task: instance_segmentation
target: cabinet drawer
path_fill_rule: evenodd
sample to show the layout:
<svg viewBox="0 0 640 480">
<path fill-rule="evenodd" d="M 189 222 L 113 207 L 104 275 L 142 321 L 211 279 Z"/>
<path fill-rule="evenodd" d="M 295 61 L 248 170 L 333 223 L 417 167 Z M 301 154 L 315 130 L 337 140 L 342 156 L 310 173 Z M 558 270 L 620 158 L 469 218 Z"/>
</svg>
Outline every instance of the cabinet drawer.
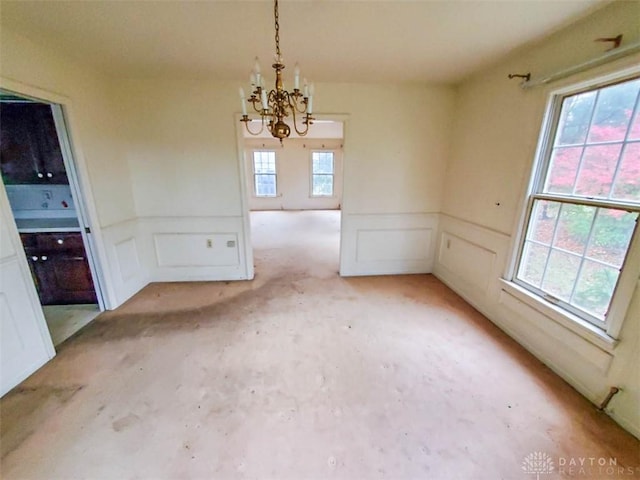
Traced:
<svg viewBox="0 0 640 480">
<path fill-rule="evenodd" d="M 36 244 L 34 247 L 41 251 L 53 252 L 75 250 L 83 251 L 84 247 L 81 234 L 76 232 L 70 232 L 68 233 L 43 233 L 35 234 L 37 239 Z"/>
</svg>

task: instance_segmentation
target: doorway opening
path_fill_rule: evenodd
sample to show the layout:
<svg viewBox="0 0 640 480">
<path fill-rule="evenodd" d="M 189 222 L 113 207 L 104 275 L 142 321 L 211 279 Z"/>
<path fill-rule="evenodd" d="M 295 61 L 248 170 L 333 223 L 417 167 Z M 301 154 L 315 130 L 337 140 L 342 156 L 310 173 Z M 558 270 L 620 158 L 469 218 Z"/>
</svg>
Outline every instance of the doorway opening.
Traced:
<svg viewBox="0 0 640 480">
<path fill-rule="evenodd" d="M 54 346 L 58 345 L 93 320 L 104 308 L 89 239 L 90 231 L 85 222 L 83 201 L 61 106 L 30 98 L 0 89 L 0 160 L 2 180 L 16 225 Z"/>
<path fill-rule="evenodd" d="M 304 137 L 291 136 L 282 144 L 267 133 L 256 137 L 243 132 L 243 144 L 246 199 L 250 217 L 251 239 L 256 273 L 267 271 L 271 274 L 279 272 L 303 271 L 321 277 L 332 276 L 339 272 L 341 215 L 343 183 L 343 158 L 344 122 L 335 120 L 316 120 L 308 135 Z"/>
</svg>

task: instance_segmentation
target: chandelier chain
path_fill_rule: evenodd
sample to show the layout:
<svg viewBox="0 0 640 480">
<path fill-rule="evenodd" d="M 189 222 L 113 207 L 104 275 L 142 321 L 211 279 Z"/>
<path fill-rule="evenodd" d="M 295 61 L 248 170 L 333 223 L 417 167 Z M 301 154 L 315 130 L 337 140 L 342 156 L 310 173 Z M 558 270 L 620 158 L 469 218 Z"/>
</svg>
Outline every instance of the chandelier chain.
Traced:
<svg viewBox="0 0 640 480">
<path fill-rule="evenodd" d="M 281 56 L 279 41 L 280 41 L 279 34 L 279 19 L 278 4 L 278 0 L 275 0 L 274 5 L 275 30 L 275 34 L 276 52 L 278 58 L 278 62 Z"/>
</svg>

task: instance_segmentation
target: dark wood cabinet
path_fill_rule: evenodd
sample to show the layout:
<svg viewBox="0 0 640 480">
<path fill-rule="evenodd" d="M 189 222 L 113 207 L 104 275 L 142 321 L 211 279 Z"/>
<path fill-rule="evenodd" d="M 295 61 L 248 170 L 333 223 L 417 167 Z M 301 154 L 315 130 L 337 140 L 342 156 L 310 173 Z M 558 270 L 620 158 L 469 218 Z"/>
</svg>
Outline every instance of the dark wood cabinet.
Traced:
<svg viewBox="0 0 640 480">
<path fill-rule="evenodd" d="M 42 305 L 86 304 L 97 303 L 95 291 L 88 262 L 86 256 L 81 234 L 74 232 L 66 233 L 29 233 L 21 234 L 22 239 L 40 299 Z"/>
<path fill-rule="evenodd" d="M 68 184 L 68 180 L 52 113 L 50 105 L 30 103 L 1 103 L 0 108 L 0 162 L 4 184 L 36 184 L 40 183 L 59 184 Z"/>
</svg>

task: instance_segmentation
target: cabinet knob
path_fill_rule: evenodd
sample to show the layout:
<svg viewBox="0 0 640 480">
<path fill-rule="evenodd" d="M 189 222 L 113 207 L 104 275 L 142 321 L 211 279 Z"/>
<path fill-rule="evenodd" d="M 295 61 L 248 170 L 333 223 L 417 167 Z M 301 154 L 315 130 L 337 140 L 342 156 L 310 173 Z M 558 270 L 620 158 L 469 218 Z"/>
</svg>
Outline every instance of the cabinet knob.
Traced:
<svg viewBox="0 0 640 480">
<path fill-rule="evenodd" d="M 57 239 L 57 243 L 61 245 L 65 242 L 64 241 L 63 239 Z"/>
<path fill-rule="evenodd" d="M 45 255 L 43 255 L 42 257 L 41 255 L 41 260 L 44 261 L 45 261 L 49 258 Z"/>
<path fill-rule="evenodd" d="M 38 256 L 33 256 L 31 257 L 32 261 L 36 261 L 38 260 Z"/>
<path fill-rule="evenodd" d="M 38 178 L 43 178 L 44 176 L 42 173 L 38 172 L 37 174 Z"/>
<path fill-rule="evenodd" d="M 52 178 L 53 176 L 54 175 L 50 172 L 48 172 L 47 175 L 48 178 Z"/>
</svg>

